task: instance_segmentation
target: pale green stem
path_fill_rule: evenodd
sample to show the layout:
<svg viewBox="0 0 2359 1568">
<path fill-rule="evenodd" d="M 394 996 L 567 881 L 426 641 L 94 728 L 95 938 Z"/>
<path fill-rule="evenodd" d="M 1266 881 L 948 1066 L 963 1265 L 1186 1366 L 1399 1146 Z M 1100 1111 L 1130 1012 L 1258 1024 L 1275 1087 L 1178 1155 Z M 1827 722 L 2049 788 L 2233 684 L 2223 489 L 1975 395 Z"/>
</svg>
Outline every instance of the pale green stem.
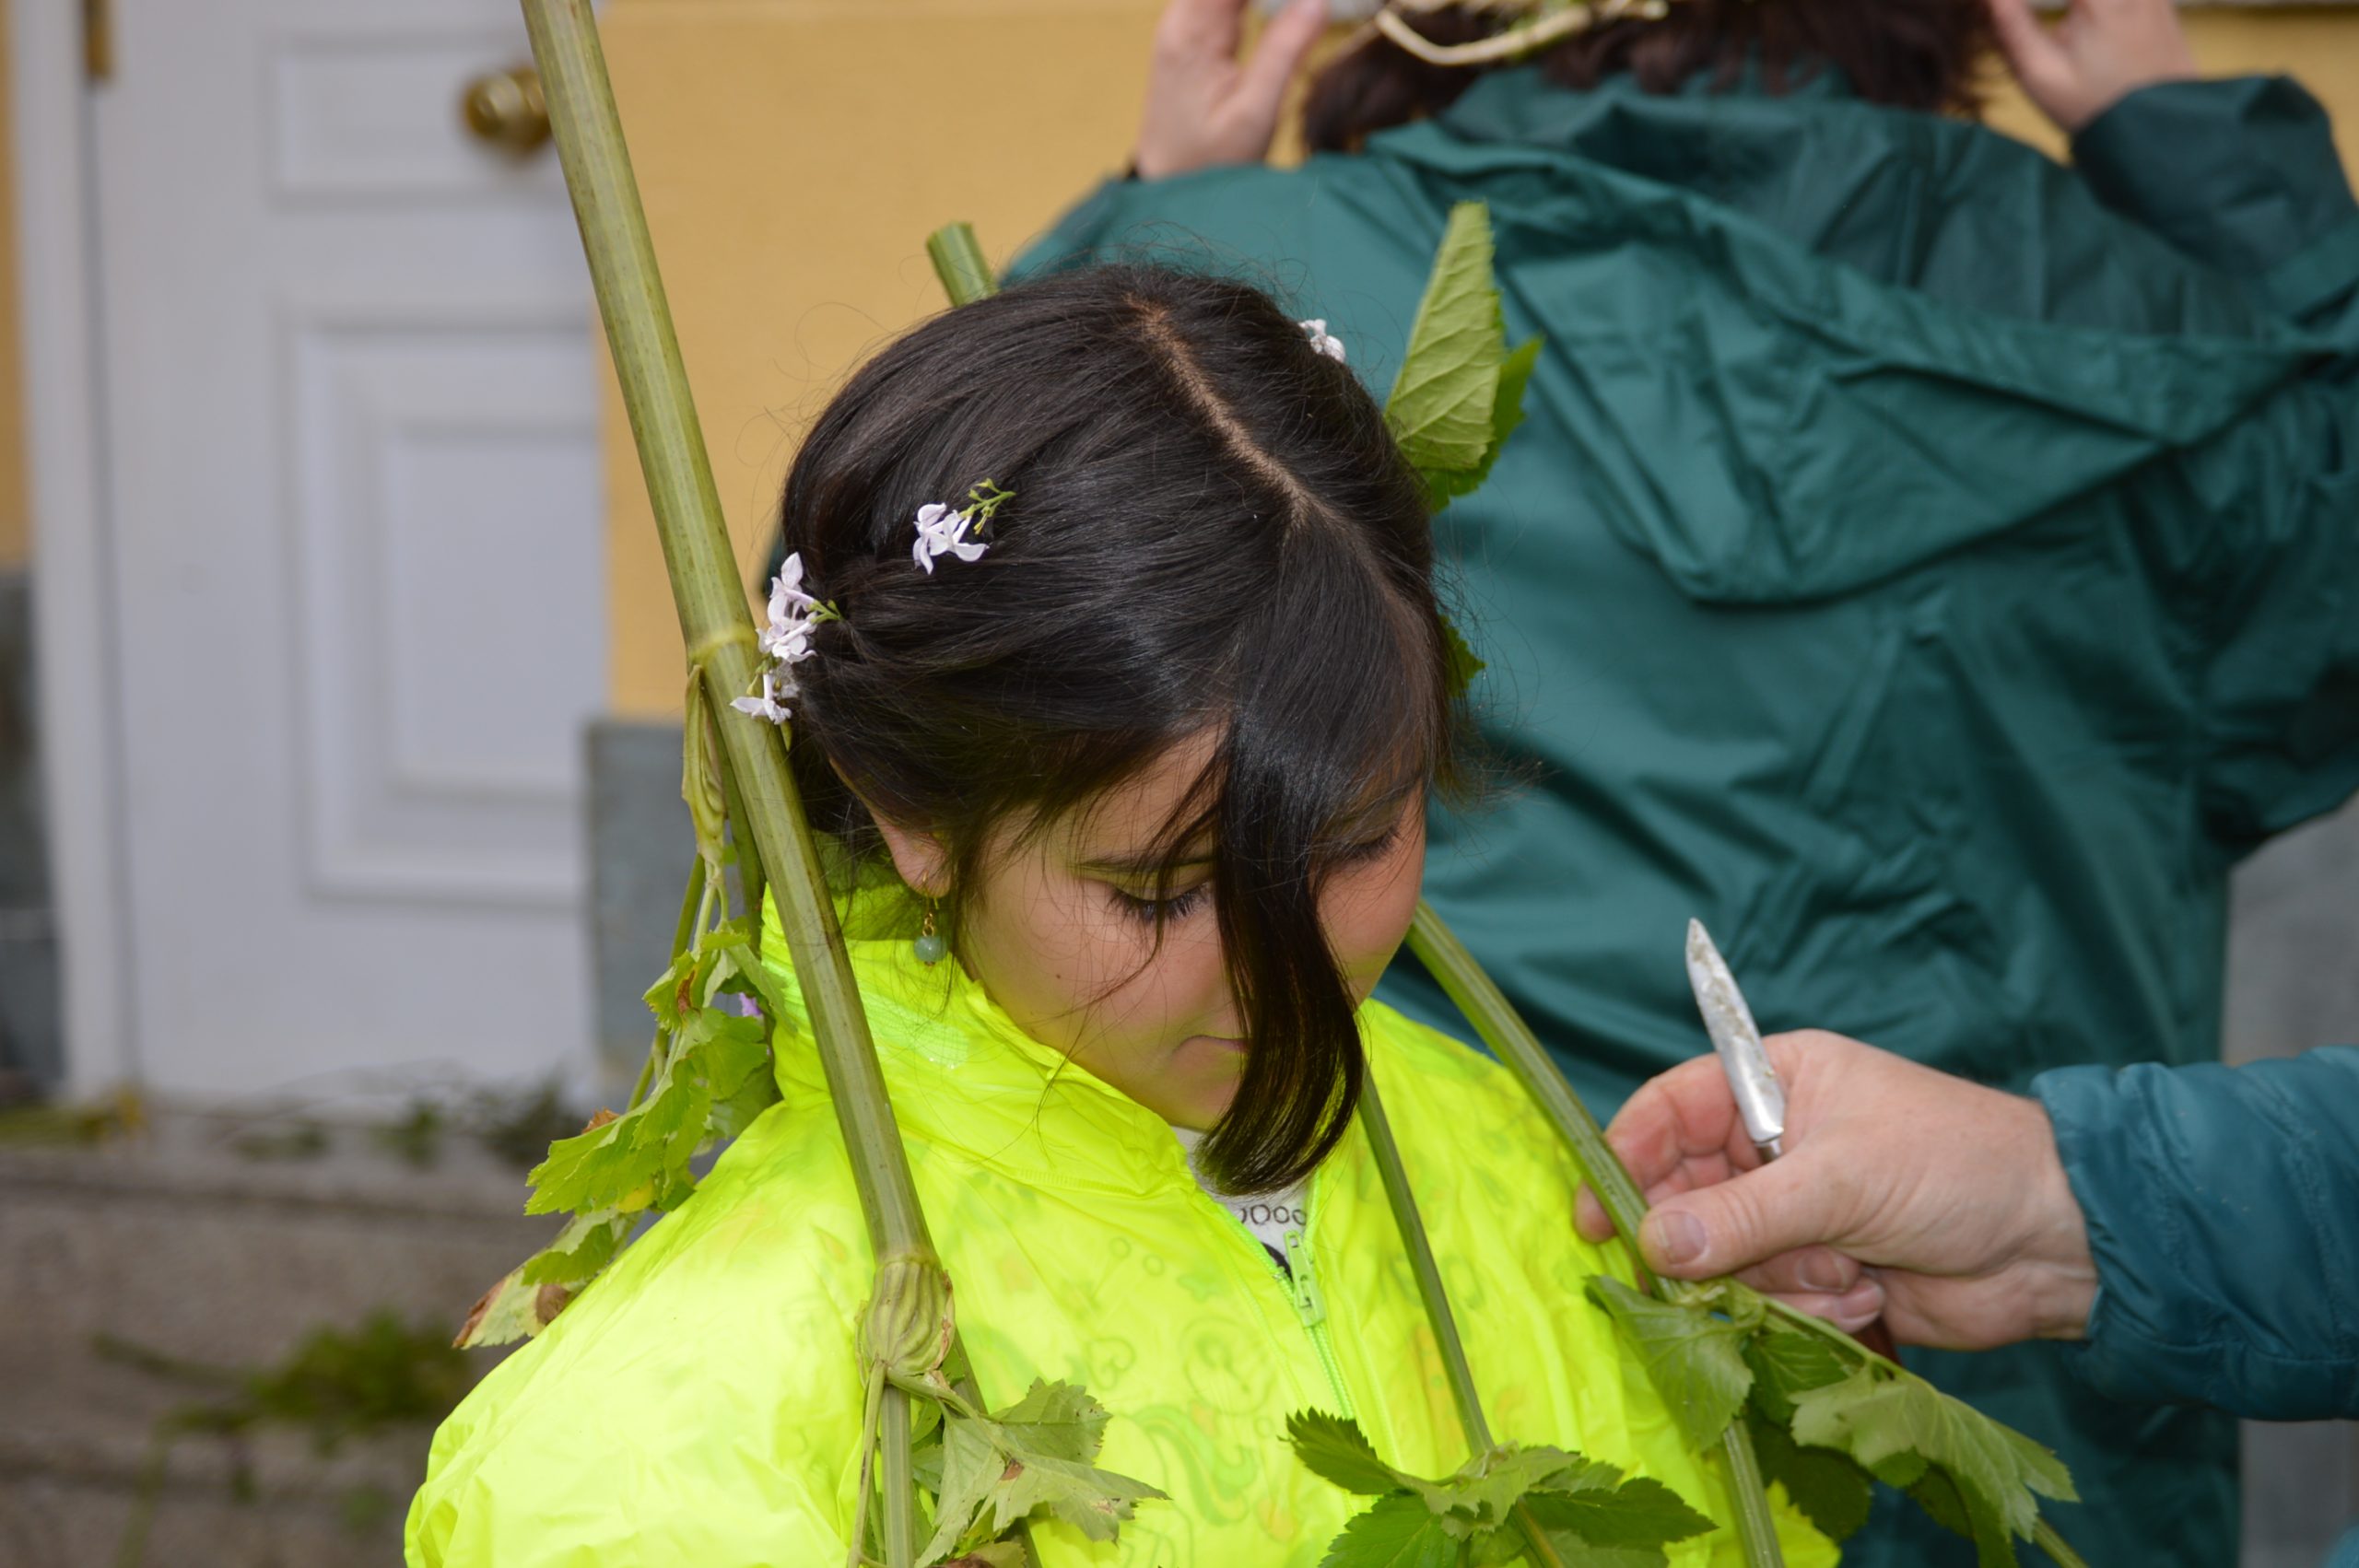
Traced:
<svg viewBox="0 0 2359 1568">
<path fill-rule="evenodd" d="M 2050 1557 L 2058 1568 L 2087 1568 L 2084 1562 L 2045 1517 L 2036 1520 L 2033 1539 L 2035 1544 Z"/>
<path fill-rule="evenodd" d="M 1581 1175 L 1624 1237 L 1635 1238 L 1648 1205 L 1604 1139 L 1601 1129 L 1546 1051 L 1498 989 L 1427 903 L 1420 902 L 1409 935 L 1409 946 L 1478 1033 L 1533 1099 L 1571 1153 Z M 1721 1445 L 1748 1568 L 1782 1568 L 1782 1550 L 1771 1520 L 1755 1455 L 1742 1420 L 1736 1420 L 1722 1435 Z M 1637 1258 L 1634 1239 L 1629 1250 L 1642 1287 L 1659 1283 L 1667 1299 L 1688 1299 L 1693 1288 L 1672 1281 L 1655 1281 Z"/>
<path fill-rule="evenodd" d="M 671 948 L 671 963 L 675 965 L 687 950 L 695 937 L 705 889 L 705 868 L 701 853 L 694 860 L 687 881 Z M 662 1063 L 668 1029 L 659 1023 L 647 1057 L 625 1106 L 626 1111 L 637 1106 L 645 1096 Z"/>
<path fill-rule="evenodd" d="M 1409 1257 L 1414 1277 L 1468 1444 L 1478 1459 L 1495 1446 L 1463 1345 L 1399 1150 L 1372 1073 L 1363 1081 L 1358 1113 L 1392 1214 Z M 1511 1513 L 1534 1568 L 1564 1568 L 1554 1543 L 1525 1505 L 1519 1504 Z"/>
<path fill-rule="evenodd" d="M 970 224 L 963 221 L 944 226 L 928 238 L 926 249 L 953 307 L 965 305 L 997 293 L 997 282 Z"/>
<path fill-rule="evenodd" d="M 655 514 L 688 659 L 702 673 L 726 757 L 740 786 L 750 837 L 739 855 L 755 855 L 773 889 L 876 1257 L 933 1253 L 846 953 L 777 727 L 730 708 L 730 701 L 752 688 L 757 667 L 754 627 L 723 521 L 588 0 L 522 0 L 534 56 L 582 237 L 601 314 Z M 910 1541 L 914 1501 L 906 1486 L 886 1496 L 886 1539 Z M 885 1430 L 908 1433 L 907 1395 L 895 1389 L 885 1396 Z"/>
</svg>

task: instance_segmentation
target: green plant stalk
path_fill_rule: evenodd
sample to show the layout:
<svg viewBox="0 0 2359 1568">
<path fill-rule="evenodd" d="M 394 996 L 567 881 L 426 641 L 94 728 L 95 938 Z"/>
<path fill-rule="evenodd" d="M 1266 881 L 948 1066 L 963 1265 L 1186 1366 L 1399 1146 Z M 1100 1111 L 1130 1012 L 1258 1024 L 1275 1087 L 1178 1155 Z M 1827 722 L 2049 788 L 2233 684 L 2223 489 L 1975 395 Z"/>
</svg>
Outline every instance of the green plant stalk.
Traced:
<svg viewBox="0 0 2359 1568">
<path fill-rule="evenodd" d="M 661 538 L 689 662 L 706 684 L 726 759 L 739 785 L 751 839 L 739 845 L 741 862 L 755 857 L 774 891 L 875 1255 L 934 1256 L 843 943 L 777 727 L 728 707 L 755 685 L 758 659 L 753 622 L 737 573 L 588 0 L 522 0 L 528 33 Z M 914 1499 L 906 1484 L 886 1495 L 886 1540 L 904 1543 L 891 1568 L 907 1568 L 912 1560 Z M 886 1432 L 909 1433 L 908 1395 L 896 1388 L 885 1394 Z M 909 1475 L 905 1441 L 898 1473 Z"/>
<path fill-rule="evenodd" d="M 997 283 L 970 223 L 958 221 L 937 229 L 927 240 L 927 252 L 954 309 L 996 294 Z"/>
<path fill-rule="evenodd" d="M 671 962 L 675 965 L 687 950 L 696 934 L 696 926 L 705 888 L 705 867 L 701 853 L 695 858 L 685 885 L 682 903 L 671 948 Z M 626 1111 L 635 1106 L 644 1098 L 662 1063 L 668 1029 L 659 1022 L 650 1050 L 625 1106 Z"/>
<path fill-rule="evenodd" d="M 1466 1438 L 1478 1459 L 1495 1446 L 1422 1217 L 1410 1187 L 1402 1157 L 1371 1071 L 1363 1081 L 1358 1111 L 1391 1212 L 1409 1257 L 1413 1273 Z M 1519 1503 L 1511 1514 L 1535 1568 L 1564 1568 L 1562 1557 L 1525 1504 Z"/>
<path fill-rule="evenodd" d="M 2049 1556 L 2058 1568 L 2086 1568 L 2085 1562 L 2044 1516 L 2035 1520 L 2033 1542 Z"/>
<path fill-rule="evenodd" d="M 1536 1103 L 1574 1157 L 1577 1166 L 1623 1236 L 1635 1238 L 1648 1205 L 1595 1121 L 1520 1016 L 1428 903 L 1420 901 L 1408 937 L 1410 947 L 1480 1036 Z M 1783 1558 L 1749 1432 L 1741 1419 L 1731 1422 L 1721 1440 L 1738 1528 L 1749 1568 L 1782 1568 Z M 1637 1258 L 1634 1238 L 1630 1248 L 1640 1284 L 1676 1301 L 1689 1299 L 1693 1289 L 1679 1281 L 1657 1281 Z"/>
</svg>

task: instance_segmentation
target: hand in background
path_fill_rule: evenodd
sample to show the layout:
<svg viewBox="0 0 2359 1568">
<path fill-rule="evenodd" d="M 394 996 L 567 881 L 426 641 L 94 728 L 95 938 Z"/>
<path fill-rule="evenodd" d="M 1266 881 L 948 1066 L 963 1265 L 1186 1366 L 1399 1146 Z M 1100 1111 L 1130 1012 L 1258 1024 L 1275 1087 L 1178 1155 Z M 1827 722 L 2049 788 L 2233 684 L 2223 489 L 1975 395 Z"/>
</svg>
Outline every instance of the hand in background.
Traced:
<svg viewBox="0 0 2359 1568">
<path fill-rule="evenodd" d="M 2071 0 L 2060 22 L 2050 30 L 2036 18 L 2028 0 L 1989 0 L 1997 41 L 2011 69 L 2032 102 L 2068 134 L 2074 134 L 2130 91 L 2163 81 L 2193 78 L 2200 75 L 2171 0 Z"/>
<path fill-rule="evenodd" d="M 1134 165 L 1141 177 L 1154 179 L 1223 164 L 1256 163 L 1267 157 L 1287 87 L 1318 41 L 1327 18 L 1326 0 L 1294 0 L 1269 23 L 1250 63 L 1238 60 L 1247 0 L 1169 0 L 1156 29 L 1143 121 L 1134 154 Z"/>
<path fill-rule="evenodd" d="M 2078 1338 L 2096 1284 L 2082 1214 L 2056 1153 L 2052 1129 L 2039 1103 L 1979 1086 L 1840 1036 L 1813 1031 L 1771 1036 L 1765 1044 L 1789 1094 L 1783 1157 L 1765 1166 L 1753 1149 L 1717 1059 L 1708 1055 L 1684 1063 L 1641 1087 L 1614 1120 L 1607 1137 L 1652 1206 L 1638 1238 L 1649 1264 L 1665 1276 L 1694 1279 L 1731 1274 L 1854 1331 L 1881 1315 L 1901 1342 L 1977 1350 L 2034 1337 Z M 1579 1223 L 1584 1234 L 1600 1240 L 1613 1229 L 1590 1193 L 1582 1192 Z"/>
</svg>

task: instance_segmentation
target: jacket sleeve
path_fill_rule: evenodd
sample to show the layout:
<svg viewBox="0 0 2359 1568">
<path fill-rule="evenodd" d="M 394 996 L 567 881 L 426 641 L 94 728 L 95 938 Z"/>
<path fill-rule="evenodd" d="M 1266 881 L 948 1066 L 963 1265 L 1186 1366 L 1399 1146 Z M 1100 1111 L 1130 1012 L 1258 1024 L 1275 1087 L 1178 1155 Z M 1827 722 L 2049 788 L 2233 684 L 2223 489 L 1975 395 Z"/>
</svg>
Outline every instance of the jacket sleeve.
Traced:
<svg viewBox="0 0 2359 1568">
<path fill-rule="evenodd" d="M 2072 145 L 2077 168 L 2097 198 L 2241 285 L 2308 355 L 2308 368 L 2219 438 L 2181 455 L 2154 477 L 2165 493 L 2150 515 L 2177 519 L 2178 577 L 2188 586 L 2190 697 L 2197 710 L 2200 812 L 2211 839 L 2230 856 L 2342 802 L 2359 784 L 2359 213 L 2323 108 L 2288 77 L 2247 77 L 2159 84 L 2130 94 L 2082 130 Z"/>
<path fill-rule="evenodd" d="M 2099 201 L 2153 230 L 2192 257 L 2241 279 L 2294 322 L 2350 345 L 2359 334 L 2359 208 L 2337 153 L 2329 117 L 2315 99 L 2290 77 L 2241 77 L 2163 83 L 2129 94 L 2082 129 L 2071 143 L 2074 163 Z"/>
<path fill-rule="evenodd" d="M 2064 1068 L 2040 1075 L 2032 1089 L 2049 1112 L 2064 1167 L 2084 1213 L 2100 1285 L 2075 1366 L 2083 1379 L 2107 1396 L 2134 1402 L 2201 1403 L 2261 1420 L 2359 1419 L 2359 1048 L 2343 1047 L 2233 1069 L 2220 1065 Z"/>
</svg>

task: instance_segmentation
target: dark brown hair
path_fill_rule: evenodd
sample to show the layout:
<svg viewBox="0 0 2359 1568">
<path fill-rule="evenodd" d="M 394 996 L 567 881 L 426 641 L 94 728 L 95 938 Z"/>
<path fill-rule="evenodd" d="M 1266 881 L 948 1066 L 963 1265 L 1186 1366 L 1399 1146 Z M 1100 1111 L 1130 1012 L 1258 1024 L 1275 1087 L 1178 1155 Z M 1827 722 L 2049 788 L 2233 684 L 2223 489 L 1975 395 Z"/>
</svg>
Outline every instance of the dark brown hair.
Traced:
<svg viewBox="0 0 2359 1568">
<path fill-rule="evenodd" d="M 1367 840 L 1370 818 L 1451 783 L 1463 712 L 1448 676 L 1426 502 L 1367 391 L 1264 295 L 1241 283 L 1142 266 L 1100 266 L 1045 277 L 933 319 L 871 359 L 827 406 L 800 451 L 783 493 L 783 545 L 801 554 L 810 589 L 842 613 L 815 631 L 816 656 L 797 664 L 791 758 L 814 823 L 864 856 L 882 853 L 870 811 L 937 836 L 950 858 L 950 940 L 996 828 L 1037 831 L 1131 778 L 1191 737 L 1218 743 L 1191 798 L 1160 836 L 1151 884 L 1167 898 L 1177 864 L 1212 850 L 1211 902 L 1250 1047 L 1236 1100 L 1199 1153 L 1209 1175 L 1239 1194 L 1287 1187 L 1323 1159 L 1350 1120 L 1365 1071 L 1353 1003 L 1318 916 L 1324 878 Z M 912 562 L 913 516 L 924 503 L 958 500 L 986 477 L 1015 494 L 991 521 L 989 554 L 921 572 Z"/>
<path fill-rule="evenodd" d="M 1781 94 L 1831 66 L 1866 102 L 1931 112 L 1978 113 L 1982 99 L 1978 73 L 1991 41 L 1987 0 L 1673 0 L 1663 19 L 1614 21 L 1549 46 L 1532 58 L 1555 83 L 1576 90 L 1590 88 L 1610 76 L 1627 72 L 1645 91 L 1670 94 L 1702 76 L 1716 91 L 1734 87 L 1748 67 L 1757 69 L 1765 90 Z M 1425 63 L 1372 30 L 1362 43 L 1332 62 L 1311 83 L 1302 115 L 1306 143 L 1313 151 L 1355 151 L 1370 134 L 1442 112 L 1489 67 L 1445 67 Z M 1437 43 L 1457 44 L 1490 37 L 1501 29 L 1501 17 L 1456 6 L 1404 18 Z"/>
</svg>

